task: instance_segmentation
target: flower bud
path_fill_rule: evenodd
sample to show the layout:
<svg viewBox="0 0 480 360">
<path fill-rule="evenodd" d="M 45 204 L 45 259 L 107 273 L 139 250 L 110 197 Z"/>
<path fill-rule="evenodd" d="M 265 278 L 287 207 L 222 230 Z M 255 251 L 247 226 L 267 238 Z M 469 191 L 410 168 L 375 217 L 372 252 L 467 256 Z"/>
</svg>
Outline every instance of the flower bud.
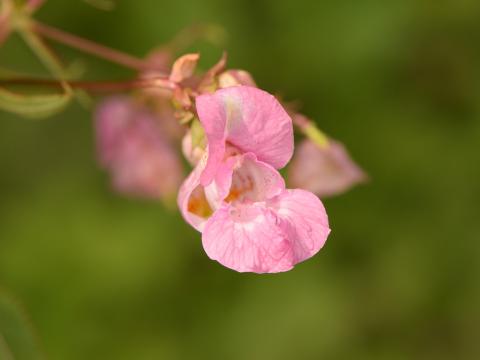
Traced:
<svg viewBox="0 0 480 360">
<path fill-rule="evenodd" d="M 367 181 L 367 176 L 364 172 L 350 157 L 344 146 L 340 143 L 330 139 L 327 145 L 323 146 L 319 146 L 307 138 L 298 146 L 288 171 L 289 185 L 294 188 L 300 188 L 305 189 L 314 193 L 321 197 L 333 196 L 345 192 L 355 185 Z"/>
<path fill-rule="evenodd" d="M 253 87 L 257 87 L 257 86 L 251 74 L 246 71 L 242 70 L 235 70 L 231 69 L 233 70 L 228 70 L 220 74 L 218 80 L 220 88 L 224 88 L 232 86 L 240 85 L 244 85 Z"/>
</svg>

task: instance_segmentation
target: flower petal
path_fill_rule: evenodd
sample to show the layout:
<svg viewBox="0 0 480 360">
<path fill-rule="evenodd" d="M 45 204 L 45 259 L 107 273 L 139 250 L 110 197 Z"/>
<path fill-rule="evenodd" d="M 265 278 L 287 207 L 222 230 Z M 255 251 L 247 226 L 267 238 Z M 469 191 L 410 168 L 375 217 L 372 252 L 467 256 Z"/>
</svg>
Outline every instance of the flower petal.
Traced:
<svg viewBox="0 0 480 360">
<path fill-rule="evenodd" d="M 205 195 L 204 189 L 200 182 L 200 177 L 204 169 L 206 162 L 206 158 L 203 157 L 181 186 L 178 194 L 177 203 L 180 210 L 186 222 L 199 231 L 202 231 L 206 221 L 213 211 Z"/>
<path fill-rule="evenodd" d="M 296 262 L 304 261 L 317 253 L 323 246 L 330 232 L 327 214 L 323 205 L 319 198 L 310 192 L 298 189 L 293 190 L 289 189 L 267 203 L 272 208 L 279 217 L 291 224 L 290 230 L 292 231 L 289 237 L 291 241 L 293 251 Z"/>
<path fill-rule="evenodd" d="M 193 74 L 196 68 L 199 58 L 199 54 L 195 53 L 187 54 L 182 56 L 175 61 L 172 67 L 172 70 L 169 79 L 174 82 L 179 83 L 186 79 L 190 78 Z"/>
<path fill-rule="evenodd" d="M 223 265 L 240 272 L 272 273 L 290 270 L 294 265 L 311 257 L 322 248 L 330 232 L 327 215 L 321 202 L 314 194 L 301 190 L 287 190 L 266 203 L 259 203 L 241 204 L 237 206 L 225 204 L 207 221 L 202 236 L 203 247 L 210 258 L 219 262 Z"/>
<path fill-rule="evenodd" d="M 205 187 L 205 193 L 207 198 L 214 209 L 219 208 L 223 202 L 261 202 L 274 197 L 285 190 L 285 183 L 282 177 L 277 170 L 267 164 L 257 160 L 253 153 L 247 153 L 242 155 L 237 155 L 231 156 L 221 163 L 213 180 L 209 185 Z"/>
<path fill-rule="evenodd" d="M 259 160 L 269 164 L 278 169 L 286 165 L 293 154 L 293 135 L 292 120 L 279 103 L 273 96 L 262 90 L 246 86 L 235 86 L 216 91 L 213 95 L 206 94 L 197 97 L 196 102 L 197 110 L 208 140 L 208 156 L 207 165 L 201 180 L 205 186 L 212 180 L 216 170 L 223 158 L 227 142 L 238 148 L 241 152 L 253 152 Z"/>
<path fill-rule="evenodd" d="M 226 205 L 219 209 L 215 213 L 208 221 L 202 235 L 202 241 L 204 249 L 209 257 L 227 267 L 240 272 L 271 273 L 291 270 L 295 262 L 294 255 L 287 233 L 278 225 L 279 219 L 271 210 L 258 204 L 252 204 L 251 206 L 237 207 Z"/>
</svg>

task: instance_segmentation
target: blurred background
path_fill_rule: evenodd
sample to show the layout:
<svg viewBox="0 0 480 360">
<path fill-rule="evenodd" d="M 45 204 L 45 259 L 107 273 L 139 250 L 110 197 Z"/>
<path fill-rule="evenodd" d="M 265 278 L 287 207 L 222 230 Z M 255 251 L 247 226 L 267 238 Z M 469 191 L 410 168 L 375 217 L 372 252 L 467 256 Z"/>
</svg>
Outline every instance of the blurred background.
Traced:
<svg viewBox="0 0 480 360">
<path fill-rule="evenodd" d="M 238 274 L 208 259 L 202 249 L 199 234 L 185 224 L 177 211 L 168 211 L 159 203 L 127 199 L 111 191 L 107 175 L 96 166 L 91 113 L 77 104 L 47 120 L 31 121 L 0 112 L 0 286 L 20 300 L 49 359 L 480 359 L 480 166 L 480 3 L 476 0 L 326 0 L 166 1 L 144 0 L 119 1 L 113 12 L 98 11 L 82 1 L 49 0 L 37 15 L 38 20 L 139 56 L 173 37 L 179 30 L 193 23 L 216 23 L 226 28 L 230 67 L 249 70 L 263 89 L 303 103 L 303 112 L 315 119 L 323 130 L 346 144 L 355 160 L 370 174 L 371 182 L 336 198 L 324 199 L 333 231 L 324 249 L 316 256 L 287 273 L 275 275 Z M 121 79 L 133 76 L 132 72 L 57 45 L 67 60 L 82 58 L 87 66 L 86 79 Z M 15 35 L 0 51 L 0 64 L 20 70 L 37 71 L 42 68 Z M 201 42 L 189 50 L 201 50 L 205 68 L 217 59 L 222 49 Z"/>
</svg>

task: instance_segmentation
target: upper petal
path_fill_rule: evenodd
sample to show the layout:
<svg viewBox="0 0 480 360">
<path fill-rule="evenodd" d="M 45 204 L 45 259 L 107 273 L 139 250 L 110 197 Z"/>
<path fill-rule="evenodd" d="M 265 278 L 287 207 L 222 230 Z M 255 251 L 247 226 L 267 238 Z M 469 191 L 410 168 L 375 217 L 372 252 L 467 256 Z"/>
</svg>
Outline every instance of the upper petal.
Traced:
<svg viewBox="0 0 480 360">
<path fill-rule="evenodd" d="M 281 168 L 287 164 L 293 153 L 293 135 L 292 120 L 276 99 L 265 91 L 250 86 L 235 86 L 216 91 L 214 94 L 207 94 L 197 97 L 196 104 L 200 120 L 205 130 L 208 142 L 208 160 L 202 179 L 202 184 L 208 184 L 212 179 L 219 162 L 224 158 L 226 141 L 232 144 L 243 152 L 253 152 L 259 160 L 267 163 L 276 168 Z"/>
</svg>

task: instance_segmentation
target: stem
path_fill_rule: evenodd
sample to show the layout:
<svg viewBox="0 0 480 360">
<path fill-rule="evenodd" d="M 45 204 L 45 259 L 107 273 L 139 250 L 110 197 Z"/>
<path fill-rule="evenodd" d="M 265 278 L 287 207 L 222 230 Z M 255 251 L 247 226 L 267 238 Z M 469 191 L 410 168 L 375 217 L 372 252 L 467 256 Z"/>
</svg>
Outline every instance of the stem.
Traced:
<svg viewBox="0 0 480 360">
<path fill-rule="evenodd" d="M 9 24 L 11 16 L 13 9 L 13 3 L 9 0 L 5 0 L 0 4 L 2 5 L 0 13 L 0 45 L 6 40 L 10 33 L 10 24 Z"/>
<path fill-rule="evenodd" d="M 26 9 L 29 14 L 32 14 L 38 10 L 45 2 L 45 0 L 28 0 L 25 6 Z"/>
<path fill-rule="evenodd" d="M 72 81 L 68 82 L 68 85 L 73 88 L 87 90 L 95 92 L 101 92 L 124 91 L 135 89 L 153 87 L 162 88 L 171 90 L 175 89 L 177 85 L 164 78 L 160 78 L 141 79 L 137 79 L 124 81 Z M 0 79 L 0 85 L 32 85 L 60 88 L 62 87 L 62 83 L 58 81 L 52 80 L 33 78 L 12 78 L 8 79 Z"/>
<path fill-rule="evenodd" d="M 44 65 L 59 81 L 60 86 L 64 90 L 65 94 L 71 94 L 71 88 L 64 79 L 65 79 L 65 72 L 61 63 L 49 49 L 39 36 L 36 33 L 29 31 L 29 24 L 28 22 L 23 25 L 24 26 L 20 26 L 16 29 L 25 42 L 30 48 L 37 56 Z"/>
<path fill-rule="evenodd" d="M 309 119 L 305 116 L 299 113 L 297 113 L 292 115 L 293 124 L 307 137 L 321 148 L 325 148 L 329 146 L 329 141 L 328 136 L 324 133 L 316 126 L 314 122 Z"/>
<path fill-rule="evenodd" d="M 125 53 L 121 52 L 69 33 L 42 23 L 36 21 L 32 21 L 32 29 L 39 34 L 45 37 L 71 47 L 96 56 L 118 64 L 138 71 L 151 69 L 149 63 L 143 60 Z"/>
</svg>

